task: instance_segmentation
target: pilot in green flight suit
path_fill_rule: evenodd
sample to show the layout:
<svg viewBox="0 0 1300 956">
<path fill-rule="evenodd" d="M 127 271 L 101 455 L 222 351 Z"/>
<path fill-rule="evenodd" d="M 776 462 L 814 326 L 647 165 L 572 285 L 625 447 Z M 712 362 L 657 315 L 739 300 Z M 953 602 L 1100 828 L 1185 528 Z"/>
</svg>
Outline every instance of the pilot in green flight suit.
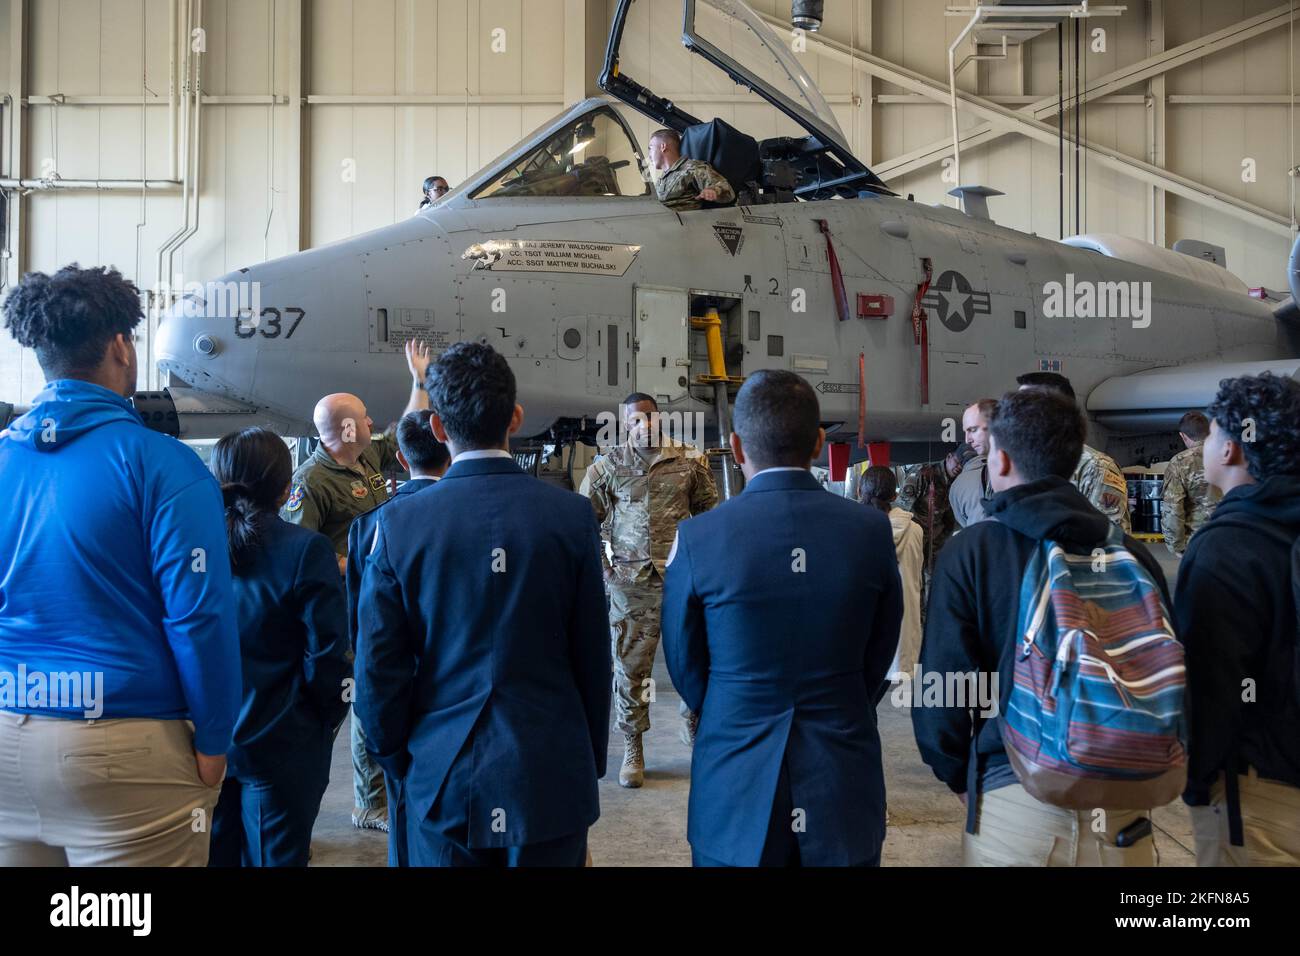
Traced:
<svg viewBox="0 0 1300 956">
<path fill-rule="evenodd" d="M 343 575 L 346 569 L 348 531 L 353 519 L 389 499 L 386 474 L 403 470 L 397 460 L 395 436 L 391 432 L 372 437 L 372 422 L 362 401 L 354 395 L 336 392 L 319 400 L 312 418 L 320 438 L 320 447 L 293 475 L 289 497 L 280 514 L 285 521 L 320 532 L 331 540 Z M 351 725 L 354 796 L 353 826 L 363 829 L 388 830 L 387 800 L 382 771 L 365 750 L 365 740 L 354 714 Z M 406 358 L 414 383 L 405 413 L 429 406 L 423 385 L 430 358 L 427 343 L 407 343 Z"/>
<path fill-rule="evenodd" d="M 353 465 L 344 465 L 334 459 L 323 443 L 293 475 L 290 496 L 284 507 L 282 516 L 285 520 L 317 531 L 329 538 L 338 556 L 346 557 L 348 532 L 352 519 L 389 500 L 387 475 L 402 470 L 396 459 L 396 441 L 391 431 L 374 436 Z"/>
</svg>

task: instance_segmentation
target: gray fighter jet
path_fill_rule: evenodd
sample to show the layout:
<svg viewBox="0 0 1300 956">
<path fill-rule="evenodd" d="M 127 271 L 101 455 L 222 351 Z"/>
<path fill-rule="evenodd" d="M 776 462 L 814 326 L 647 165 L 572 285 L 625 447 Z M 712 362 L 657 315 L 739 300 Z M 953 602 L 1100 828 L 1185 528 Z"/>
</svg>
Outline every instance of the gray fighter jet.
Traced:
<svg viewBox="0 0 1300 956">
<path fill-rule="evenodd" d="M 310 435 L 312 405 L 327 390 L 363 395 L 377 422 L 396 416 L 409 388 L 402 352 L 409 338 L 425 339 L 437 352 L 458 341 L 485 340 L 509 358 L 518 380 L 527 434 L 572 441 L 633 390 L 654 394 L 665 412 L 702 413 L 725 427 L 725 395 L 757 368 L 791 368 L 814 384 L 834 443 L 891 443 L 895 462 L 930 456 L 972 399 L 1001 395 L 1023 371 L 1056 370 L 1072 378 L 1103 446 L 1169 428 L 1186 409 L 1205 406 L 1221 378 L 1269 368 L 1288 375 L 1300 370 L 1300 328 L 1293 306 L 1259 301 L 1223 265 L 1221 251 L 1201 242 L 1169 250 L 1114 236 L 1080 236 L 1057 242 L 1001 227 L 987 216 L 989 189 L 959 188 L 963 209 L 924 205 L 896 196 L 852 153 L 831 109 L 781 38 L 739 0 L 683 0 L 683 51 L 645 34 L 674 0 L 620 0 L 613 18 L 601 86 L 611 96 L 575 104 L 409 221 L 231 273 L 177 304 L 162 322 L 156 354 L 170 389 L 139 400 L 147 416 L 184 437 L 214 436 L 250 423 L 269 424 L 287 435 Z M 621 111 L 627 107 L 684 134 L 684 155 L 708 160 L 735 185 L 738 205 L 677 213 L 657 202 L 642 151 Z M 697 78 L 711 76 L 717 89 L 747 88 L 777 109 L 789 135 L 754 138 L 718 120 L 694 116 L 644 84 L 682 70 Z M 712 309 L 722 325 L 710 360 L 708 319 Z"/>
</svg>

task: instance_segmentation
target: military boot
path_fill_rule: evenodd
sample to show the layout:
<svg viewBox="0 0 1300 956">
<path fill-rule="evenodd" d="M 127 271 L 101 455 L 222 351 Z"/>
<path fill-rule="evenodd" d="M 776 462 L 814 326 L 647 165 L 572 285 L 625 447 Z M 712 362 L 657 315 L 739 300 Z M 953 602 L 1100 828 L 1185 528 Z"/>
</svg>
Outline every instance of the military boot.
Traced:
<svg viewBox="0 0 1300 956">
<path fill-rule="evenodd" d="M 644 778 L 644 762 L 642 742 L 642 735 L 638 733 L 625 734 L 625 753 L 619 776 L 620 787 L 629 788 L 639 788 L 643 786 Z"/>
</svg>

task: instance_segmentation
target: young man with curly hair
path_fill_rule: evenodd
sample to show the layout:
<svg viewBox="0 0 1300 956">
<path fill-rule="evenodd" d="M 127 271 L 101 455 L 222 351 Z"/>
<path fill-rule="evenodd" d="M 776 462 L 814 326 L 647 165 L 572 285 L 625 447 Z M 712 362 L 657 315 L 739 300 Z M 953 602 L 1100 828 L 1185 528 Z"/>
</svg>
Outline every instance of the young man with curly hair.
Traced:
<svg viewBox="0 0 1300 956">
<path fill-rule="evenodd" d="M 5 327 L 23 347 L 33 348 L 47 380 L 29 412 L 0 434 L 0 473 L 5 476 L 7 505 L 0 516 L 0 866 L 202 866 L 208 862 L 210 826 L 241 701 L 240 650 L 221 490 L 198 456 L 180 442 L 147 428 L 129 400 L 137 385 L 136 327 L 142 318 L 139 292 L 115 270 L 72 265 L 52 275 L 29 273 L 4 302 Z"/>
<path fill-rule="evenodd" d="M 1191 808 L 1198 866 L 1300 865 L 1300 654 L 1295 590 L 1300 586 L 1297 544 L 1300 533 L 1300 381 L 1264 374 L 1221 381 L 1217 397 L 1207 410 L 1211 430 L 1202 450 L 1206 479 L 1225 493 L 1213 515 L 1190 541 L 1179 571 L 1175 602 L 1178 635 L 1185 645 L 1188 675 L 1189 769 L 1185 801 Z"/>
</svg>

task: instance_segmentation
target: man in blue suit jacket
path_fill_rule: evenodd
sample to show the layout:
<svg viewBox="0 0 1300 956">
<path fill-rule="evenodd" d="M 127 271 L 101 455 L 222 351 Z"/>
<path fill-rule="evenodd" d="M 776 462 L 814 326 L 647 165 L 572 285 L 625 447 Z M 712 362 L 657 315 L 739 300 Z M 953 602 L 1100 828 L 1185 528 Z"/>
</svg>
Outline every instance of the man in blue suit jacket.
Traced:
<svg viewBox="0 0 1300 956">
<path fill-rule="evenodd" d="M 395 496 L 372 510 L 356 517 L 349 526 L 346 583 L 350 636 L 354 648 L 356 643 L 358 602 L 364 563 L 374 539 L 377 518 L 382 508 L 393 500 L 430 488 L 444 476 L 450 464 L 450 453 L 445 445 L 435 438 L 429 425 L 431 412 L 425 408 L 408 413 L 399 420 L 395 429 L 398 447 L 397 458 L 402 468 L 410 474 L 410 480 L 399 487 Z"/>
<path fill-rule="evenodd" d="M 670 675 L 685 704 L 701 716 L 692 761 L 687 833 L 696 866 L 878 865 L 884 834 L 885 791 L 874 704 L 898 642 L 902 613 L 901 587 L 890 523 L 882 513 L 826 492 L 807 470 L 824 445 L 816 394 L 804 379 L 788 371 L 765 370 L 751 375 L 737 397 L 731 448 L 748 481 L 743 493 L 714 510 L 683 522 L 666 572 L 662 638 Z"/>
<path fill-rule="evenodd" d="M 446 351 L 428 373 L 432 432 L 453 454 L 452 467 L 436 486 L 388 504 L 378 512 L 359 592 L 355 707 L 372 752 L 385 771 L 401 781 L 410 865 L 584 865 L 587 829 L 599 816 L 597 781 L 606 770 L 612 673 L 597 523 L 587 500 L 529 477 L 512 461 L 507 442 L 523 422 L 513 375 L 505 359 L 487 345 L 461 342 Z"/>
<path fill-rule="evenodd" d="M 402 468 L 410 474 L 410 479 L 398 489 L 395 497 L 354 519 L 349 528 L 346 578 L 349 630 L 353 651 L 356 647 L 358 604 L 364 562 L 374 538 L 377 518 L 380 510 L 390 502 L 434 486 L 446 472 L 450 464 L 450 452 L 432 433 L 429 423 L 431 412 L 425 408 L 406 413 L 395 428 L 398 447 L 397 458 Z M 405 848 L 404 822 L 400 781 L 385 773 L 390 822 L 389 831 L 389 866 L 408 866 Z M 354 735 L 353 744 L 354 775 L 358 764 L 356 748 L 360 735 Z"/>
</svg>

